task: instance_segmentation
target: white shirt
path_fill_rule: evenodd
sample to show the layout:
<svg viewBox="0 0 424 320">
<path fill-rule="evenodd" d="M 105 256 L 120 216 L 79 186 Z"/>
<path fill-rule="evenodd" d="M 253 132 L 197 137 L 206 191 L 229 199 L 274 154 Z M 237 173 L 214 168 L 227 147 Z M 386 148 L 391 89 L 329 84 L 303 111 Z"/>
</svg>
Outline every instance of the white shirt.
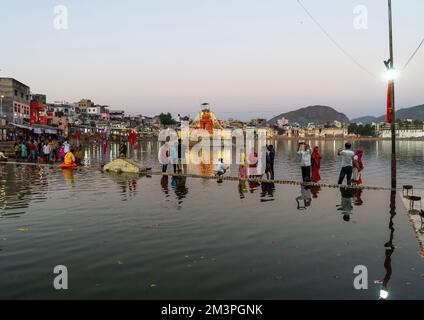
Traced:
<svg viewBox="0 0 424 320">
<path fill-rule="evenodd" d="M 50 154 L 51 150 L 49 144 L 45 145 L 43 147 L 43 153 L 46 154 Z"/>
<path fill-rule="evenodd" d="M 346 167 L 353 166 L 353 160 L 355 155 L 353 151 L 351 150 L 344 150 L 340 152 L 340 156 L 342 157 L 342 167 Z"/>
<path fill-rule="evenodd" d="M 64 150 L 65 154 L 69 152 L 70 152 L 70 144 L 66 142 L 64 144 Z"/>
<path fill-rule="evenodd" d="M 301 166 L 303 167 L 307 167 L 311 166 L 311 149 L 306 149 L 308 150 L 302 150 L 298 151 L 298 154 L 301 155 Z"/>
<path fill-rule="evenodd" d="M 222 162 L 220 161 L 219 160 L 215 166 L 215 167 L 214 171 L 217 172 L 224 172 L 225 170 L 225 169 Z"/>
</svg>

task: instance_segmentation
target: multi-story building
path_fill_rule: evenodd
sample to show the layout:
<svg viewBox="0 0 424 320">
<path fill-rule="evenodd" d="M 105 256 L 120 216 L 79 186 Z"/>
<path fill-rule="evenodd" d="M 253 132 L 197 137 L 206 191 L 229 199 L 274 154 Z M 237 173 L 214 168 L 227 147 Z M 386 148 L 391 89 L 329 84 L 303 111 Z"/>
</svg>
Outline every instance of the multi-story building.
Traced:
<svg viewBox="0 0 424 320">
<path fill-rule="evenodd" d="M 0 78 L 0 94 L 3 98 L 1 104 L 0 116 L 6 117 L 8 121 L 18 124 L 29 123 L 30 115 L 30 103 L 31 99 L 29 86 L 26 85 L 12 78 Z"/>
<path fill-rule="evenodd" d="M 91 106 L 86 109 L 86 113 L 91 116 L 100 116 L 101 114 L 101 110 L 102 110 L 101 106 Z"/>
<path fill-rule="evenodd" d="M 122 111 L 112 110 L 109 112 L 110 116 L 110 120 L 113 121 L 123 121 L 125 117 L 125 111 Z"/>
<path fill-rule="evenodd" d="M 31 94 L 31 101 L 35 101 L 40 102 L 45 105 L 47 104 L 47 96 L 44 94 Z"/>
<path fill-rule="evenodd" d="M 47 110 L 46 106 L 40 101 L 34 100 L 30 102 L 30 124 L 31 126 L 38 125 L 47 125 Z"/>
<path fill-rule="evenodd" d="M 76 104 L 81 113 L 88 113 L 88 109 L 94 107 L 94 103 L 89 99 L 83 99 Z"/>
</svg>

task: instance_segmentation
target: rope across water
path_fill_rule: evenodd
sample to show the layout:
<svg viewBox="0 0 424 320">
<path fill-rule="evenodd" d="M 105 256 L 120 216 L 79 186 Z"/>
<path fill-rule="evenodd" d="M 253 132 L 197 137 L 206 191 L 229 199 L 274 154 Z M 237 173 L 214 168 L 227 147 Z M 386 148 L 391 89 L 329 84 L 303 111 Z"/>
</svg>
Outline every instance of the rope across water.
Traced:
<svg viewBox="0 0 424 320">
<path fill-rule="evenodd" d="M 231 181 L 236 182 L 243 181 L 257 183 L 259 184 L 264 183 L 279 185 L 283 185 L 300 186 L 315 188 L 326 188 L 339 189 L 341 188 L 357 190 L 386 191 L 403 191 L 403 188 L 393 189 L 389 187 L 373 186 L 367 186 L 363 185 L 357 186 L 342 185 L 326 183 L 306 183 L 298 181 L 290 180 L 270 180 L 259 178 L 249 179 L 240 179 L 239 177 L 225 176 L 221 176 L 221 177 L 205 175 L 193 174 L 179 174 L 156 172 L 149 172 L 148 174 L 144 174 L 141 176 L 148 176 L 152 175 L 157 176 L 182 177 L 210 180 L 223 181 Z M 3 162 L 2 165 L 13 165 L 28 166 L 51 167 L 57 167 L 57 165 L 49 164 L 44 164 L 20 162 Z M 93 168 L 98 169 L 98 167 L 92 166 L 84 166 L 79 169 L 88 169 Z M 413 188 L 418 190 L 423 188 Z"/>
</svg>

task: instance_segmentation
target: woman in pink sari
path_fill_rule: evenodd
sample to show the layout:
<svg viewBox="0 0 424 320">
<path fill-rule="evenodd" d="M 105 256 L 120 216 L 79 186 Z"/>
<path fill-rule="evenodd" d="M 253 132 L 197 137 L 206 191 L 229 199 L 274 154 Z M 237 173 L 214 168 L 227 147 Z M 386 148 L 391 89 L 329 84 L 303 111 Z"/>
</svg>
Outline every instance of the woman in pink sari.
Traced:
<svg viewBox="0 0 424 320">
<path fill-rule="evenodd" d="M 362 159 L 363 155 L 363 151 L 359 149 L 360 150 L 356 150 L 353 163 L 354 164 L 353 171 L 352 181 L 354 185 L 360 185 L 363 183 L 362 178 L 362 172 L 364 169 L 364 165 Z"/>
</svg>

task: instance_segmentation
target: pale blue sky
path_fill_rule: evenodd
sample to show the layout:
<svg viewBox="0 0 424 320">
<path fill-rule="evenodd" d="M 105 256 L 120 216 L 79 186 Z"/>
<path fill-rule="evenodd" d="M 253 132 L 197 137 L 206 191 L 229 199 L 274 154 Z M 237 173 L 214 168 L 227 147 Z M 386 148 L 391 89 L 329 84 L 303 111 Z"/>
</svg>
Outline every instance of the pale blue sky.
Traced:
<svg viewBox="0 0 424 320">
<path fill-rule="evenodd" d="M 0 76 L 13 77 L 31 86 L 33 93 L 47 93 L 49 101 L 62 100 L 73 102 L 83 98 L 90 98 L 100 104 L 106 104 L 132 112 L 150 115 L 165 111 L 195 114 L 202 102 L 209 101 L 218 115 L 225 118 L 230 116 L 244 119 L 256 116 L 270 117 L 299 107 L 315 104 L 330 105 L 352 117 L 368 114 L 380 115 L 385 113 L 385 84 L 381 77 L 384 70 L 382 61 L 388 58 L 387 0 L 319 0 L 303 0 L 304 4 L 341 45 L 378 78 L 372 78 L 347 59 L 323 34 L 294 0 L 122 0 L 118 1 L 92 0 L 34 0 L 8 1 L 2 0 L 0 18 L 1 35 Z M 424 0 L 393 0 L 395 17 L 396 64 L 401 68 L 424 36 Z M 397 97 L 399 107 L 406 107 L 424 103 L 424 47 L 398 82 Z M 59 32 L 53 28 L 53 7 L 61 3 L 69 8 L 69 30 Z M 367 5 L 369 12 L 369 30 L 359 31 L 353 28 L 354 7 L 358 5 Z"/>
</svg>

